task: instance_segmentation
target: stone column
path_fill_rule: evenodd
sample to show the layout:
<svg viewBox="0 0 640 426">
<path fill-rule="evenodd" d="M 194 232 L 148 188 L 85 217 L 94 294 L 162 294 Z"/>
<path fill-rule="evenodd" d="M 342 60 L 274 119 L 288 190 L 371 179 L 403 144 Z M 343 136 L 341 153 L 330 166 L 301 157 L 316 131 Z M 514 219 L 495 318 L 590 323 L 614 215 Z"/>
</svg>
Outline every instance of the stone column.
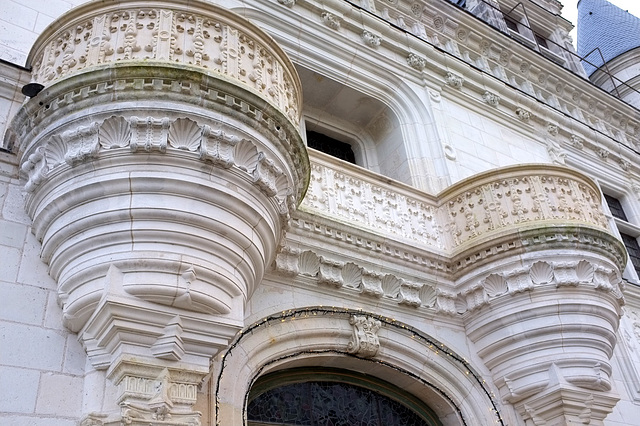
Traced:
<svg viewBox="0 0 640 426">
<path fill-rule="evenodd" d="M 623 302 L 621 274 L 626 258 L 625 247 L 610 234 L 600 206 L 600 193 L 591 181 L 570 169 L 554 166 L 518 166 L 485 173 L 451 187 L 445 195 L 446 214 L 453 229 L 451 240 L 458 269 L 457 281 L 459 286 L 457 309 L 463 316 L 468 335 L 492 374 L 503 401 L 513 405 L 524 420 L 536 425 L 603 424 L 603 420 L 613 409 L 618 399 L 611 387 L 611 360 Z"/>
<path fill-rule="evenodd" d="M 92 2 L 67 13 L 41 35 L 30 56 L 34 80 L 45 87 L 19 111 L 8 136 L 15 140 L 28 181 L 26 209 L 33 220 L 33 231 L 42 244 L 42 256 L 57 284 L 66 327 L 78 333 L 93 367 L 104 371 L 111 384 L 118 387 L 116 405 L 87 417 L 85 424 L 148 424 L 151 420 L 173 425 L 200 424 L 199 414 L 193 410 L 198 386 L 209 371 L 210 358 L 226 346 L 243 324 L 244 306 L 274 255 L 290 214 L 304 194 L 309 178 L 309 161 L 299 132 L 301 87 L 292 63 L 270 37 L 243 18 L 209 3 L 180 0 L 155 2 Z"/>
</svg>

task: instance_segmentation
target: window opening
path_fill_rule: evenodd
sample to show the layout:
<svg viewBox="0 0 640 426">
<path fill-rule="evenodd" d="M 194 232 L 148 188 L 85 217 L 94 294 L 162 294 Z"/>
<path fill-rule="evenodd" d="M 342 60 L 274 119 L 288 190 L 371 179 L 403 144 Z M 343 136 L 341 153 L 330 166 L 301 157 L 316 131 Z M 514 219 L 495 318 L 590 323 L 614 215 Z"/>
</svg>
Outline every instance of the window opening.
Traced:
<svg viewBox="0 0 640 426">
<path fill-rule="evenodd" d="M 504 19 L 506 24 L 509 29 L 515 32 L 519 32 L 518 26 L 516 22 L 512 19 L 507 17 L 508 16 L 504 16 Z"/>
<path fill-rule="evenodd" d="M 620 233 L 623 242 L 629 255 L 629 257 L 636 272 L 640 277 L 640 246 L 636 238 L 628 234 Z"/>
<path fill-rule="evenodd" d="M 318 150 L 332 156 L 351 163 L 356 164 L 354 152 L 350 144 L 338 140 L 314 131 L 307 131 L 306 134 L 308 147 Z"/>
<path fill-rule="evenodd" d="M 547 43 L 547 39 L 539 34 L 535 33 L 534 32 L 534 36 L 538 46 L 542 47 L 546 49 L 549 49 Z"/>
<path fill-rule="evenodd" d="M 607 204 L 612 215 L 617 218 L 625 221 L 629 221 L 628 220 L 621 204 L 620 200 L 616 198 L 606 194 L 603 195 Z"/>
</svg>

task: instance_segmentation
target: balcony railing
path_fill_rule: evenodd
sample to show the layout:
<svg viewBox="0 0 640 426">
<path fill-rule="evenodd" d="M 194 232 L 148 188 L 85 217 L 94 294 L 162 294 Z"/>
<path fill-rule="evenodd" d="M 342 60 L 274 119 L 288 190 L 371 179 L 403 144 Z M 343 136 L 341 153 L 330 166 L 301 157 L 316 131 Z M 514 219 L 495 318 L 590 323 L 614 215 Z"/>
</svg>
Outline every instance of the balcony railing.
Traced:
<svg viewBox="0 0 640 426">
<path fill-rule="evenodd" d="M 136 2 L 100 3 L 91 2 L 73 10 L 43 32 L 36 42 L 28 60 L 32 67 L 34 80 L 46 87 L 67 77 L 99 67 L 156 63 L 182 64 L 187 68 L 229 79 L 256 93 L 283 112 L 297 126 L 300 118 L 301 86 L 293 66 L 284 53 L 271 38 L 258 28 L 234 13 L 222 8 L 213 9 L 204 2 L 165 1 L 142 6 Z"/>
<path fill-rule="evenodd" d="M 479 242 L 527 229 L 555 227 L 587 227 L 609 232 L 606 220 L 601 208 L 599 190 L 590 179 L 571 169 L 559 166 L 535 164 L 519 165 L 488 171 L 457 183 L 434 197 L 400 183 L 381 179 L 378 175 L 314 151 L 311 155 L 312 164 L 311 183 L 301 207 L 306 210 L 388 238 L 406 242 L 437 252 L 456 253 Z"/>
</svg>

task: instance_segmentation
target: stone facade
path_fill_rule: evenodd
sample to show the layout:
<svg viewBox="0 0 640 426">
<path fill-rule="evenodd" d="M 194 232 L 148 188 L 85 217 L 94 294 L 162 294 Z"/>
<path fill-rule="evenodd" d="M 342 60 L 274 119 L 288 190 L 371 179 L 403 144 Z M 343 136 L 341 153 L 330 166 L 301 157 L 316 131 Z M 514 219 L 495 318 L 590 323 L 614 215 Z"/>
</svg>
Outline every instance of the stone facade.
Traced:
<svg viewBox="0 0 640 426">
<path fill-rule="evenodd" d="M 337 378 L 333 371 L 404 392 L 403 403 L 428 416 L 432 425 L 633 425 L 640 405 L 640 280 L 623 241 L 640 237 L 640 120 L 631 95 L 623 101 L 590 84 L 568 38 L 570 24 L 554 18 L 563 5 L 556 1 L 427 1 L 415 3 L 399 1 L 145 1 L 54 3 L 37 10 L 10 0 L 0 33 L 0 92 L 2 144 L 0 155 L 0 244 L 4 256 L 0 273 L 0 423 L 16 425 L 255 425 L 260 420 L 247 418 L 248 406 L 270 382 L 287 383 L 289 372 Z M 356 165 L 308 147 L 305 129 L 350 146 Z M 604 202 L 603 193 L 620 201 L 625 218 Z"/>
</svg>

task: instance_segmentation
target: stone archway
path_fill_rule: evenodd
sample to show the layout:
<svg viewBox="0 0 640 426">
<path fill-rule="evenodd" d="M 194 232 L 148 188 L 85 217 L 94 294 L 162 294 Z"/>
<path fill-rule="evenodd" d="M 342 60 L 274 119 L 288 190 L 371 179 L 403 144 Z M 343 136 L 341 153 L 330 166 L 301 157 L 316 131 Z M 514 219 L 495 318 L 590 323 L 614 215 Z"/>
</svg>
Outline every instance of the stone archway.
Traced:
<svg viewBox="0 0 640 426">
<path fill-rule="evenodd" d="M 369 374 L 403 389 L 419 398 L 432 409 L 445 426 L 504 424 L 497 403 L 485 382 L 466 360 L 449 349 L 444 344 L 405 324 L 379 315 L 346 309 L 319 307 L 308 307 L 288 311 L 262 319 L 240 333 L 229 349 L 216 365 L 215 402 L 215 418 L 218 425 L 243 425 L 246 421 L 246 407 L 249 391 L 257 379 L 265 374 L 287 368 L 317 366 L 334 367 Z"/>
</svg>

